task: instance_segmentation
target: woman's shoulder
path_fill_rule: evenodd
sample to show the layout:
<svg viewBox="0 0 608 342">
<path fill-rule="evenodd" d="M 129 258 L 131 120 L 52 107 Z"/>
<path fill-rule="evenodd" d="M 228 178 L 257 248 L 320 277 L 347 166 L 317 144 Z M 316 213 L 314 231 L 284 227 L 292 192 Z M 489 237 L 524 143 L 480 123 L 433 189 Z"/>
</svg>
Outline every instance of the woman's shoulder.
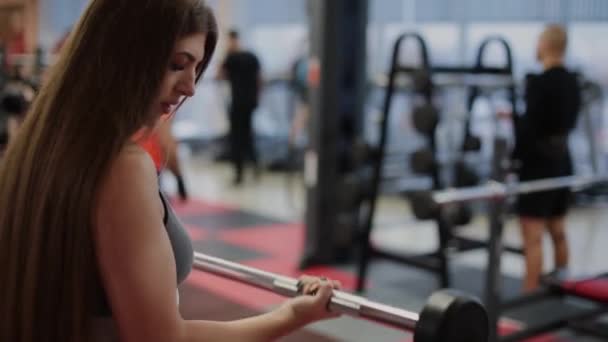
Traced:
<svg viewBox="0 0 608 342">
<path fill-rule="evenodd" d="M 101 182 L 98 194 L 98 201 L 96 206 L 97 214 L 97 226 L 108 226 L 115 230 L 125 226 L 139 226 L 138 219 L 139 215 L 132 215 L 136 213 L 147 213 L 143 216 L 150 216 L 159 215 L 162 223 L 162 204 L 158 195 L 158 183 L 154 163 L 144 150 L 133 144 L 124 147 L 112 161 L 107 174 Z"/>
<path fill-rule="evenodd" d="M 101 184 L 101 194 L 108 193 L 113 194 L 122 193 L 126 191 L 137 191 L 138 188 L 145 188 L 146 192 L 149 188 L 154 188 L 155 193 L 158 190 L 156 169 L 154 163 L 146 151 L 133 142 L 124 146 L 115 158 L 111 162 L 107 175 Z"/>
<path fill-rule="evenodd" d="M 111 167 L 112 171 L 119 171 L 137 175 L 143 173 L 143 174 L 156 176 L 155 168 L 153 160 L 150 157 L 147 151 L 137 144 L 133 143 L 129 143 L 123 147 L 117 156 L 112 162 Z"/>
</svg>

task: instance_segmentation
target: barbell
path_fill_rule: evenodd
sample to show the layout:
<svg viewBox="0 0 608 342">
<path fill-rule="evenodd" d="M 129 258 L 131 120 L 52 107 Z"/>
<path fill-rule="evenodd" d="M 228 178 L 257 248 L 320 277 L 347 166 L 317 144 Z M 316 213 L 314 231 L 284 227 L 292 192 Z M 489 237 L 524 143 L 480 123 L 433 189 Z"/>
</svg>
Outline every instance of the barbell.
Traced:
<svg viewBox="0 0 608 342">
<path fill-rule="evenodd" d="M 412 117 L 413 127 L 420 133 L 426 136 L 430 136 L 434 135 L 437 126 L 439 122 L 439 113 L 437 109 L 431 104 L 427 103 L 414 107 L 412 113 Z"/>
<path fill-rule="evenodd" d="M 546 191 L 555 190 L 563 188 L 571 188 L 575 191 L 598 184 L 608 182 L 608 176 L 565 176 L 561 177 L 548 178 L 530 181 L 505 183 L 494 181 L 490 181 L 486 184 L 472 187 L 447 189 L 435 192 L 431 194 L 431 203 L 438 205 L 445 205 L 455 203 L 470 202 L 478 200 L 482 200 L 501 199 L 521 194 L 525 194 Z"/>
<path fill-rule="evenodd" d="M 495 181 L 490 181 L 485 184 L 476 186 L 457 188 L 452 188 L 435 191 L 419 191 L 409 195 L 412 210 L 415 216 L 419 219 L 430 219 L 436 217 L 441 214 L 450 221 L 458 218 L 461 213 L 462 204 L 482 200 L 487 200 L 502 199 L 517 195 L 537 192 L 554 190 L 562 188 L 572 188 L 576 191 L 595 185 L 606 183 L 608 182 L 608 176 L 566 176 L 514 183 L 503 183 Z"/>
<path fill-rule="evenodd" d="M 442 290 L 431 295 L 422 311 L 418 313 L 376 302 L 338 290 L 334 290 L 328 308 L 333 312 L 377 322 L 403 330 L 414 333 L 414 342 L 487 342 L 489 330 L 489 323 L 487 313 L 483 306 L 477 299 L 455 290 Z M 194 268 L 226 278 L 238 281 L 247 285 L 267 290 L 286 297 L 293 297 L 301 295 L 300 289 L 302 284 L 296 279 L 292 278 L 200 253 L 194 253 Z"/>
<path fill-rule="evenodd" d="M 571 188 L 575 191 L 591 186 L 608 182 L 608 176 L 566 176 L 564 177 L 556 177 L 516 183 L 503 183 L 495 181 L 490 181 L 485 184 L 476 186 L 459 188 L 453 188 L 436 191 L 422 191 L 418 192 L 411 198 L 413 211 L 417 217 L 432 217 L 437 214 L 441 208 L 448 208 L 452 205 L 482 200 L 504 199 L 515 195 L 554 190 L 562 188 Z"/>
<path fill-rule="evenodd" d="M 412 212 L 417 219 L 422 220 L 428 220 L 437 218 L 440 213 L 442 217 L 453 226 L 463 226 L 469 224 L 474 216 L 471 208 L 462 203 L 452 203 L 441 206 L 434 202 L 431 191 L 418 191 L 407 194 L 408 199 L 411 206 Z"/>
<path fill-rule="evenodd" d="M 411 168 L 415 173 L 422 174 L 431 174 L 436 167 L 435 155 L 430 147 L 425 147 L 411 153 L 409 157 L 409 161 Z"/>
</svg>

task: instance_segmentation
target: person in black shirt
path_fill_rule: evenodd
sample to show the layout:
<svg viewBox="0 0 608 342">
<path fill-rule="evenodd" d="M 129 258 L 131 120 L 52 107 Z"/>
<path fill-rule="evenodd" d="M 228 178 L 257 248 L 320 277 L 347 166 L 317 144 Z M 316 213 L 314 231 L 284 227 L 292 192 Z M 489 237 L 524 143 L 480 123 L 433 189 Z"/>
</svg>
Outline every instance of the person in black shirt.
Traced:
<svg viewBox="0 0 608 342">
<path fill-rule="evenodd" d="M 6 130 L 2 138 L 0 152 L 3 152 L 6 147 L 14 140 L 20 125 L 23 121 L 27 108 L 27 102 L 23 95 L 19 94 L 6 94 L 0 101 L 0 113 L 6 116 Z"/>
<path fill-rule="evenodd" d="M 580 106 L 581 96 L 576 74 L 569 72 L 564 66 L 564 58 L 567 42 L 567 35 L 564 29 L 557 25 L 549 25 L 542 33 L 538 42 L 537 57 L 545 70 L 540 74 L 527 76 L 525 93 L 526 110 L 525 115 L 516 120 L 516 144 L 513 156 L 519 161 L 521 166 L 518 171 L 520 180 L 523 181 L 572 175 L 573 169 L 568 143 L 568 136 L 575 126 Z M 542 239 L 545 228 L 549 233 L 554 245 L 554 258 L 556 271 L 562 270 L 567 266 L 569 255 L 565 229 L 565 218 L 569 204 L 570 193 L 568 189 L 555 190 L 522 195 L 518 199 L 517 210 L 520 220 L 526 263 L 526 273 L 524 281 L 524 291 L 531 291 L 538 287 L 543 266 L 542 255 Z"/>
<path fill-rule="evenodd" d="M 15 73 L 3 88 L 2 91 L 3 95 L 0 100 L 0 113 L 4 113 L 7 117 L 6 125 L 7 143 L 10 144 L 15 138 L 20 127 L 24 120 L 30 104 L 34 98 L 36 90 L 33 84 L 24 78 L 21 73 L 21 66 L 17 66 L 15 69 Z"/>
<path fill-rule="evenodd" d="M 257 173 L 257 160 L 252 123 L 253 113 L 258 104 L 261 87 L 261 67 L 258 59 L 252 52 L 242 50 L 240 45 L 238 32 L 233 30 L 229 32 L 228 53 L 217 78 L 229 80 L 231 92 L 231 104 L 229 112 L 230 130 L 229 135 L 230 153 L 235 171 L 234 185 L 241 184 L 243 177 L 243 169 L 246 158 L 253 162 Z"/>
</svg>

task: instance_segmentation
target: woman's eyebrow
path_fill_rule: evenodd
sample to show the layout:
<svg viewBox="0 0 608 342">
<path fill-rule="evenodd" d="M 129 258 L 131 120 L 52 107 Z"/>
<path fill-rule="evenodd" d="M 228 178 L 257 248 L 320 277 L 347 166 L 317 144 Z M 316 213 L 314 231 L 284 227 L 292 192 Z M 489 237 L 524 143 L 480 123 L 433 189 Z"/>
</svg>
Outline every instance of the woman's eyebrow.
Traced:
<svg viewBox="0 0 608 342">
<path fill-rule="evenodd" d="M 192 54 L 186 51 L 182 51 L 177 53 L 178 55 L 182 55 L 186 56 L 189 60 L 191 62 L 197 62 L 197 61 L 196 57 Z"/>
</svg>

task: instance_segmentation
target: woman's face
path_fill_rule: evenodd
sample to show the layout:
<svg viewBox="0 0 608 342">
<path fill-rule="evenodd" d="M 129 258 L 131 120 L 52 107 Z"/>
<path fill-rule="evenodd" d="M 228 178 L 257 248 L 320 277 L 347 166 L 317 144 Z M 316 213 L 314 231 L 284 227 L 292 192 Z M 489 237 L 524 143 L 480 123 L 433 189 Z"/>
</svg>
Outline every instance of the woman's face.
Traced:
<svg viewBox="0 0 608 342">
<path fill-rule="evenodd" d="M 161 84 L 159 95 L 153 106 L 153 110 L 161 114 L 172 114 L 180 102 L 186 97 L 192 97 L 195 93 L 195 82 L 197 74 L 199 74 L 202 66 L 202 60 L 204 55 L 205 37 L 204 33 L 197 33 L 179 39 L 176 43 L 168 66 L 163 80 Z"/>
</svg>

